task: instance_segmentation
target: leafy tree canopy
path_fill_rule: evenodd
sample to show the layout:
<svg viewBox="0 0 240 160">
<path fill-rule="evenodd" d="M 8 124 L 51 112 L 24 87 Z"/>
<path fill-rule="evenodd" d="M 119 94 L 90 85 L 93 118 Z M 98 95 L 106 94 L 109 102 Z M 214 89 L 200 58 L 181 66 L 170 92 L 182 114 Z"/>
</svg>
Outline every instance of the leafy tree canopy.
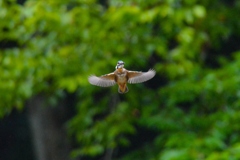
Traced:
<svg viewBox="0 0 240 160">
<path fill-rule="evenodd" d="M 23 109 L 25 101 L 35 95 L 43 94 L 49 97 L 49 103 L 54 105 L 59 98 L 63 98 L 68 94 L 74 93 L 77 97 L 76 108 L 76 114 L 67 124 L 69 132 L 80 146 L 71 153 L 73 157 L 82 155 L 89 156 L 96 156 L 101 155 L 108 149 L 131 146 L 133 143 L 129 135 L 135 135 L 139 136 L 138 147 L 117 156 L 123 159 L 204 159 L 212 160 L 219 159 L 240 159 L 239 113 L 240 98 L 240 48 L 238 42 L 240 38 L 240 28 L 239 17 L 240 1 L 196 0 L 154 0 L 144 1 L 140 0 L 122 1 L 112 0 L 104 5 L 94 0 L 58 1 L 36 1 L 30 0 L 21 5 L 17 4 L 16 1 L 0 1 L 0 74 L 0 116 L 2 117 L 10 113 L 13 108 Z M 116 87 L 106 89 L 91 86 L 86 79 L 91 74 L 102 75 L 113 71 L 116 64 L 119 59 L 124 60 L 126 69 L 147 71 L 150 67 L 156 69 L 157 75 L 148 83 L 129 86 L 130 92 L 124 95 L 118 95 Z M 139 135 L 142 129 L 152 133 L 151 137 Z M 148 141 L 140 141 L 146 137 L 148 137 Z"/>
</svg>

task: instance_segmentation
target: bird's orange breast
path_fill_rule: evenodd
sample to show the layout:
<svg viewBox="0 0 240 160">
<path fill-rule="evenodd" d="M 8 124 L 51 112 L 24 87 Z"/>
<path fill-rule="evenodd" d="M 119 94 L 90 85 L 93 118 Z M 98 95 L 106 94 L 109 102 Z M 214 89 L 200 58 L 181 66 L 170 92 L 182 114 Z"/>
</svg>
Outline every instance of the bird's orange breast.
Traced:
<svg viewBox="0 0 240 160">
<path fill-rule="evenodd" d="M 118 76 L 116 77 L 116 81 L 119 85 L 119 83 L 123 83 L 123 84 L 127 83 L 127 77 L 125 76 Z"/>
<path fill-rule="evenodd" d="M 115 77 L 116 75 L 115 80 L 119 85 L 123 87 L 127 82 L 127 72 L 122 68 L 121 68 L 117 69 L 117 71 L 115 73 Z"/>
</svg>

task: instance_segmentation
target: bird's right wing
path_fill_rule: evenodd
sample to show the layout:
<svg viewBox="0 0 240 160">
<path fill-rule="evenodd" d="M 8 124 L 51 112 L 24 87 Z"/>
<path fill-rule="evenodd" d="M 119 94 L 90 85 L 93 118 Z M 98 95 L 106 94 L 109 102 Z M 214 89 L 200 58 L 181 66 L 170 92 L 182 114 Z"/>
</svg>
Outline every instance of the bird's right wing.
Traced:
<svg viewBox="0 0 240 160">
<path fill-rule="evenodd" d="M 89 76 L 88 80 L 90 84 L 102 87 L 108 87 L 112 86 L 116 84 L 115 79 L 115 75 L 114 73 L 111 73 L 98 77 L 94 75 Z"/>
</svg>

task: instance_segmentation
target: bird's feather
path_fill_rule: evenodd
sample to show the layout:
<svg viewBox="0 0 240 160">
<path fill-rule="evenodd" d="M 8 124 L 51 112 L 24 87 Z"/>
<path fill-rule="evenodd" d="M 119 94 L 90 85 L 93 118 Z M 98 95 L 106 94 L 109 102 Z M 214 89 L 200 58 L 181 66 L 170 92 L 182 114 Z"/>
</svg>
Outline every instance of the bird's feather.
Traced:
<svg viewBox="0 0 240 160">
<path fill-rule="evenodd" d="M 111 74 L 108 74 L 98 77 L 94 75 L 89 76 L 88 80 L 90 84 L 102 87 L 108 87 L 112 86 L 116 84 L 115 79 L 115 74 L 113 73 L 109 73 Z"/>
<path fill-rule="evenodd" d="M 141 83 L 146 81 L 154 77 L 156 73 L 156 71 L 152 69 L 151 68 L 148 72 L 144 72 L 132 71 L 128 71 L 128 75 L 127 73 L 128 79 L 128 83 L 133 83 L 131 84 L 137 83 Z"/>
</svg>

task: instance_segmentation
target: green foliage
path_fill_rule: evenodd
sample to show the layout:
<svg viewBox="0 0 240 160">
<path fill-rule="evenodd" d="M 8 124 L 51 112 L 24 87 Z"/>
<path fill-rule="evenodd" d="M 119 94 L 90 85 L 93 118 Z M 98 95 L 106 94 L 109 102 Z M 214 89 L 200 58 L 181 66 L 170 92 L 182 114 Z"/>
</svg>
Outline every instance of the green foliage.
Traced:
<svg viewBox="0 0 240 160">
<path fill-rule="evenodd" d="M 0 100 L 0 117 L 9 114 L 14 107 L 21 109 L 25 101 L 37 94 L 45 94 L 50 97 L 56 97 L 60 94 L 74 93 L 77 95 L 76 114 L 67 124 L 69 133 L 79 145 L 72 153 L 72 157 L 81 156 L 95 156 L 103 154 L 108 149 L 118 148 L 122 146 L 127 147 L 133 142 L 127 136 L 137 134 L 136 125 L 158 134 L 153 139 L 143 143 L 139 142 L 141 146 L 122 155 L 120 159 L 172 159 L 205 159 L 209 160 L 222 159 L 240 159 L 239 117 L 240 95 L 240 51 L 231 49 L 226 51 L 222 47 L 231 37 L 240 37 L 240 24 L 237 16 L 240 10 L 240 6 L 238 1 L 228 5 L 221 1 L 164 0 L 160 1 L 151 0 L 147 1 L 136 0 L 128 1 L 109 1 L 109 6 L 105 7 L 94 1 L 84 1 L 80 0 L 67 2 L 59 1 L 33 1 L 29 0 L 22 6 L 13 1 L 9 2 L 0 1 L 0 40 L 1 44 L 0 57 Z M 102 75 L 113 71 L 118 59 L 125 61 L 126 67 L 131 70 L 139 69 L 145 71 L 152 67 L 156 69 L 157 75 L 149 84 L 149 88 L 145 85 L 129 85 L 129 93 L 122 95 L 118 95 L 116 86 L 109 89 L 94 87 L 87 82 L 87 77 L 91 74 Z M 162 79 L 166 79 L 166 83 L 162 84 Z M 230 47 L 238 48 L 234 44 Z M 212 67 L 214 63 L 218 65 Z"/>
</svg>

